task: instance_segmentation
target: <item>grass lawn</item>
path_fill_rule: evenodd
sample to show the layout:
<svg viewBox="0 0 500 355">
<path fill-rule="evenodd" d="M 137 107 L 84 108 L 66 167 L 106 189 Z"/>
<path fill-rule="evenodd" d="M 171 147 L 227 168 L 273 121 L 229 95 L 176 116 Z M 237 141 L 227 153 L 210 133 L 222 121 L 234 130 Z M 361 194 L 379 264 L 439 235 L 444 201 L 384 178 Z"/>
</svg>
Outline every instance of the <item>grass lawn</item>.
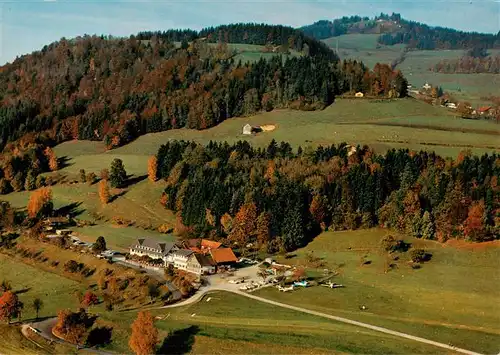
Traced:
<svg viewBox="0 0 500 355">
<path fill-rule="evenodd" d="M 30 355 L 47 354 L 51 354 L 46 349 L 40 348 L 33 343 L 29 340 L 24 337 L 21 332 L 20 327 L 16 326 L 10 326 L 3 324 L 0 327 L 0 351 L 5 354 L 21 354 Z"/>
<path fill-rule="evenodd" d="M 20 299 L 24 304 L 23 319 L 30 319 L 35 318 L 36 314 L 31 307 L 32 302 L 34 298 L 40 298 L 44 304 L 43 308 L 40 312 L 39 317 L 56 316 L 58 310 L 66 308 L 74 308 L 78 306 L 78 302 L 74 294 L 76 291 L 83 290 L 82 286 L 77 282 L 53 273 L 47 272 L 29 265 L 27 265 L 2 254 L 0 254 L 0 279 L 10 281 L 14 291 L 17 292 Z"/>
<path fill-rule="evenodd" d="M 204 297 L 199 303 L 180 308 L 158 310 L 153 312 L 155 315 L 164 316 L 170 315 L 164 320 L 157 320 L 156 324 L 162 335 L 167 333 L 171 335 L 167 342 L 171 347 L 182 346 L 183 352 L 204 353 L 250 353 L 288 353 L 306 354 L 315 353 L 439 353 L 439 349 L 364 329 L 281 308 L 247 299 L 241 296 L 221 292 L 217 292 Z M 109 349 L 121 352 L 127 351 L 126 344 L 129 334 L 129 327 L 137 312 L 105 314 L 106 321 L 116 325 L 113 335 L 115 340 Z"/>
<path fill-rule="evenodd" d="M 492 151 L 492 147 L 499 151 L 500 145 L 498 138 L 499 126 L 490 122 L 481 122 L 481 128 L 486 134 L 475 133 L 471 125 L 457 123 L 457 119 L 447 109 L 431 106 L 412 99 L 397 100 L 389 102 L 379 102 L 364 100 L 339 99 L 333 105 L 322 111 L 307 112 L 287 110 L 278 110 L 249 117 L 229 119 L 215 127 L 202 131 L 183 129 L 174 130 L 142 136 L 133 142 L 112 152 L 118 156 L 135 155 L 140 152 L 146 156 L 156 153 L 160 145 L 171 139 L 194 140 L 205 144 L 212 140 L 235 142 L 239 140 L 247 140 L 257 146 L 266 146 L 272 139 L 289 142 L 294 147 L 310 145 L 339 143 L 343 141 L 353 144 L 368 144 L 381 153 L 388 149 L 408 147 L 415 150 L 430 150 L 448 156 L 456 157 L 460 151 L 469 148 L 478 155 Z M 263 132 L 251 137 L 242 135 L 241 130 L 246 122 L 255 125 L 272 124 L 276 125 L 276 130 L 269 132 Z M 416 123 L 426 126 L 426 128 L 407 127 L 406 119 L 411 119 Z M 384 120 L 400 120 L 400 124 L 384 125 Z M 441 128 L 449 123 L 450 127 L 449 131 L 445 131 Z"/>
<path fill-rule="evenodd" d="M 387 234 L 387 230 L 374 229 L 369 230 L 323 233 L 306 247 L 296 252 L 296 257 L 283 261 L 287 263 L 306 264 L 306 255 L 311 252 L 323 260 L 327 268 L 336 270 L 339 274 L 333 280 L 346 286 L 342 289 L 331 289 L 320 287 L 296 290 L 292 293 L 282 293 L 270 288 L 258 291 L 259 295 L 287 303 L 354 319 L 442 342 L 478 351 L 489 353 L 497 352 L 500 339 L 500 311 L 497 306 L 500 293 L 498 286 L 500 282 L 499 264 L 500 248 L 498 244 L 477 250 L 440 244 L 436 242 L 411 239 L 406 240 L 432 253 L 432 260 L 417 270 L 411 269 L 407 263 L 407 255 L 401 255 L 399 261 L 393 261 L 397 268 L 385 273 L 386 254 L 382 252 L 379 246 L 380 239 Z M 368 265 L 362 265 L 362 257 L 372 262 Z M 366 305 L 367 311 L 360 311 L 360 305 Z"/>
<path fill-rule="evenodd" d="M 468 101 L 475 106 L 491 104 L 485 97 L 496 94 L 500 85 L 500 76 L 495 74 L 447 74 L 435 73 L 428 70 L 442 60 L 451 60 L 461 58 L 464 54 L 464 50 L 412 50 L 407 53 L 405 60 L 396 68 L 403 72 L 410 84 L 416 87 L 422 87 L 426 82 L 432 85 L 438 85 L 451 94 L 459 101 Z M 371 70 L 377 62 L 389 64 L 401 55 L 403 45 L 388 46 L 377 44 L 378 34 L 349 34 L 322 40 L 330 47 L 335 49 L 338 41 L 339 55 L 341 59 L 354 59 L 363 61 Z M 498 51 L 490 51 L 493 56 Z"/>
</svg>

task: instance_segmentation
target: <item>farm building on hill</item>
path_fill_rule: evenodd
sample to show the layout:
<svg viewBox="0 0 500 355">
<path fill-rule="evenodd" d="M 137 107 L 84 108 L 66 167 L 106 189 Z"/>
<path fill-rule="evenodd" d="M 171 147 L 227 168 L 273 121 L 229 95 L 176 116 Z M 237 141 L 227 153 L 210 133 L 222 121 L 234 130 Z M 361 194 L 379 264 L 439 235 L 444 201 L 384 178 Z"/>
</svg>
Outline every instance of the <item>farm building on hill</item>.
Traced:
<svg viewBox="0 0 500 355">
<path fill-rule="evenodd" d="M 257 133 L 262 131 L 262 128 L 258 126 L 251 126 L 250 124 L 246 124 L 243 128 L 243 132 L 241 132 L 245 135 L 250 135 L 254 133 Z"/>
<path fill-rule="evenodd" d="M 251 135 L 252 133 L 252 126 L 250 124 L 246 124 L 243 128 L 243 134 L 246 135 Z"/>
</svg>

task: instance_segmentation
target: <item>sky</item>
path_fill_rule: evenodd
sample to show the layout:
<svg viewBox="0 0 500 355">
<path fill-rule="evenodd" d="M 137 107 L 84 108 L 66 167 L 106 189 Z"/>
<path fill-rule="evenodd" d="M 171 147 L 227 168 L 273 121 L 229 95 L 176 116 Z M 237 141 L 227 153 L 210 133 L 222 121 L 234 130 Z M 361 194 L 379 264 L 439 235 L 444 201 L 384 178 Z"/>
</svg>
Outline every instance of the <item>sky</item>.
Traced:
<svg viewBox="0 0 500 355">
<path fill-rule="evenodd" d="M 301 0 L 276 0 L 272 1 L 258 0 L 176 0 L 46 0 L 0 0 L 0 64 L 13 61 L 18 55 L 30 53 L 63 37 L 70 38 L 85 34 L 125 36 L 146 30 L 164 30 L 174 28 L 189 28 L 198 30 L 204 27 L 237 22 L 251 22 L 280 24 L 298 27 L 324 19 L 332 20 L 343 16 L 358 15 L 372 17 L 381 13 L 400 13 L 403 18 L 430 24 L 470 31 L 496 33 L 500 31 L 500 0 Z"/>
</svg>

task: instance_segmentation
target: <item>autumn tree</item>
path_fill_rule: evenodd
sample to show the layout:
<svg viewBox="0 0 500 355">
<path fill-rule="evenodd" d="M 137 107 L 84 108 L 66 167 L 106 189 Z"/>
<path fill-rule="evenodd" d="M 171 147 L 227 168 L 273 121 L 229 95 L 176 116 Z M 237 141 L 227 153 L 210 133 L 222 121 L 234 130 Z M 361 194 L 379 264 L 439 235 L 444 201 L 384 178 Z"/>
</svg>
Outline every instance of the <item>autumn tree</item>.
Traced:
<svg viewBox="0 0 500 355">
<path fill-rule="evenodd" d="M 33 299 L 32 304 L 32 308 L 36 313 L 36 319 L 40 318 L 39 317 L 39 313 L 41 309 L 42 309 L 44 305 L 42 300 L 41 299 L 37 297 L 38 298 Z"/>
<path fill-rule="evenodd" d="M 99 183 L 99 197 L 101 201 L 102 204 L 107 204 L 110 200 L 110 195 L 109 186 L 107 180 L 101 180 Z"/>
<path fill-rule="evenodd" d="M 463 231 L 465 236 L 469 239 L 475 241 L 483 241 L 486 237 L 485 218 L 485 205 L 483 200 L 479 201 L 475 201 L 470 207 L 468 211 L 468 215 L 463 225 Z"/>
<path fill-rule="evenodd" d="M 256 228 L 255 233 L 257 241 L 260 247 L 261 246 L 266 245 L 270 240 L 271 239 L 270 230 L 270 217 L 268 213 L 267 212 L 263 212 L 257 217 Z"/>
<path fill-rule="evenodd" d="M 229 239 L 236 243 L 243 244 L 247 242 L 250 237 L 254 234 L 257 216 L 257 211 L 256 207 L 254 203 L 248 203 L 241 206 L 233 221 L 233 226 Z"/>
<path fill-rule="evenodd" d="M 326 216 L 326 211 L 325 200 L 322 196 L 318 195 L 314 195 L 309 208 L 309 212 L 310 212 L 312 217 L 316 223 L 322 227 L 322 229 L 325 229 L 325 224 L 324 224 Z"/>
<path fill-rule="evenodd" d="M 109 170 L 107 169 L 102 169 L 100 172 L 100 176 L 101 180 L 109 180 Z"/>
<path fill-rule="evenodd" d="M 47 216 L 51 215 L 53 209 L 52 194 L 52 189 L 44 187 L 32 192 L 27 206 L 28 216 L 33 219 Z"/>
<path fill-rule="evenodd" d="M 82 345 L 85 341 L 87 334 L 88 329 L 92 326 L 92 320 L 88 316 L 84 309 L 81 309 L 77 312 L 72 312 L 69 310 L 62 310 L 58 312 L 57 322 L 53 329 L 55 333 L 63 338 L 67 341 L 74 344 Z"/>
<path fill-rule="evenodd" d="M 158 165 L 156 156 L 151 156 L 148 161 L 148 178 L 153 182 L 157 181 L 158 177 L 157 176 Z"/>
<path fill-rule="evenodd" d="M 97 241 L 93 244 L 92 249 L 94 253 L 100 253 L 106 250 L 107 250 L 106 242 L 104 237 L 103 236 L 99 236 L 96 240 Z"/>
<path fill-rule="evenodd" d="M 53 150 L 49 147 L 47 147 L 44 152 L 45 155 L 49 163 L 49 168 L 51 171 L 55 171 L 58 170 L 58 161 L 56 156 Z"/>
<path fill-rule="evenodd" d="M 233 219 L 229 213 L 226 213 L 221 217 L 220 222 L 223 228 L 224 233 L 228 234 L 228 236 L 231 232 L 232 228 Z"/>
<path fill-rule="evenodd" d="M 127 174 L 124 167 L 123 163 L 121 159 L 115 158 L 112 162 L 111 164 L 110 173 L 109 179 L 112 187 L 122 187 L 126 181 L 127 178 Z"/>
<path fill-rule="evenodd" d="M 131 326 L 132 330 L 131 336 L 129 340 L 129 345 L 133 352 L 138 355 L 150 355 L 155 353 L 155 349 L 158 342 L 158 331 L 154 325 L 154 321 L 152 316 L 149 312 L 145 311 L 140 311 L 136 319 Z"/>
<path fill-rule="evenodd" d="M 91 291 L 87 291 L 84 295 L 82 301 L 81 300 L 81 305 L 85 308 L 87 308 L 93 305 L 95 305 L 99 303 L 99 300 L 97 296 Z"/>
<path fill-rule="evenodd" d="M 17 295 L 11 291 L 8 291 L 3 293 L 0 297 L 0 320 L 7 320 L 9 324 L 12 318 L 18 318 L 21 314 L 23 306 L 22 302 L 20 302 Z"/>
<path fill-rule="evenodd" d="M 93 172 L 89 172 L 86 176 L 86 181 L 89 185 L 93 185 L 95 182 L 97 178 L 96 174 Z"/>
</svg>

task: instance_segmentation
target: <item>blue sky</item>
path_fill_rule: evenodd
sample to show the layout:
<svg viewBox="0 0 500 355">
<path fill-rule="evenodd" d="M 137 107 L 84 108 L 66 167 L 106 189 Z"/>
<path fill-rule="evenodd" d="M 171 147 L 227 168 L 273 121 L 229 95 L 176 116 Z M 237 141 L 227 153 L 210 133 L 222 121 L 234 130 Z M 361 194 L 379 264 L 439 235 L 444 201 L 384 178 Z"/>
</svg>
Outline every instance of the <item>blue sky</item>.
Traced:
<svg viewBox="0 0 500 355">
<path fill-rule="evenodd" d="M 207 26 L 237 22 L 262 22 L 295 26 L 305 25 L 321 19 L 332 19 L 347 15 L 357 14 L 371 17 L 382 12 L 388 13 L 399 12 L 405 18 L 422 22 L 432 25 L 440 25 L 464 30 L 497 33 L 500 29 L 500 0 L 416 0 L 412 1 L 404 0 L 315 0 L 303 1 L 225 0 L 214 1 L 200 0 L 136 0 L 132 1 L 82 0 L 0 0 L 0 64 L 11 61 L 18 55 L 29 53 L 63 37 L 69 38 L 84 34 L 110 34 L 118 36 L 128 35 L 143 30 L 162 30 L 172 28 L 187 28 L 200 29 Z"/>
</svg>

